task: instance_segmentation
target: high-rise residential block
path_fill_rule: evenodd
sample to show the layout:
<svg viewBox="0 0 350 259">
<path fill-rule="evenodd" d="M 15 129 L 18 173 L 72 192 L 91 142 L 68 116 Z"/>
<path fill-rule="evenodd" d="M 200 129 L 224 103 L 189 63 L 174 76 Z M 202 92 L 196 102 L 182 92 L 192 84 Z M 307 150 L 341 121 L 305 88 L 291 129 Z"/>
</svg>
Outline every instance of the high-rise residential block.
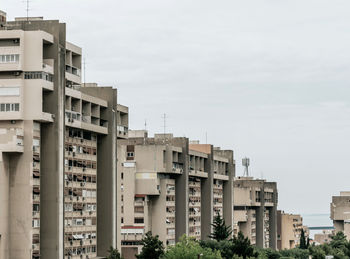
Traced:
<svg viewBox="0 0 350 259">
<path fill-rule="evenodd" d="M 66 25 L 56 20 L 44 20 L 40 17 L 32 18 L 17 18 L 13 21 L 6 21 L 4 13 L 0 12 L 0 197 L 1 201 L 0 218 L 0 258 L 8 259 L 39 258 L 59 259 L 66 258 L 93 258 L 97 256 L 106 256 L 109 246 L 120 247 L 120 213 L 118 200 L 120 181 L 117 172 L 117 138 L 127 138 L 128 118 L 128 111 L 126 107 L 117 104 L 117 91 L 111 87 L 99 87 L 95 84 L 81 84 L 81 63 L 82 51 L 80 47 L 66 41 Z"/>
<path fill-rule="evenodd" d="M 233 152 L 229 150 L 220 150 L 209 145 L 192 142 L 183 137 L 175 137 L 171 134 L 157 134 L 152 138 L 148 137 L 147 131 L 129 131 L 129 139 L 119 142 L 118 165 L 122 175 L 122 249 L 124 258 L 132 258 L 141 249 L 140 240 L 147 231 L 159 236 L 166 246 L 174 245 L 177 240 L 184 234 L 199 239 L 207 239 L 211 231 L 211 224 L 214 216 L 218 213 L 225 218 L 228 225 L 233 225 L 233 181 L 235 166 L 233 158 Z"/>
<path fill-rule="evenodd" d="M 340 192 L 340 196 L 333 196 L 332 199 L 330 206 L 331 219 L 333 220 L 333 224 L 335 229 L 335 233 L 342 231 L 346 235 L 348 240 L 350 240 L 350 192 L 348 191 L 343 191 L 345 192 Z"/>
<path fill-rule="evenodd" d="M 275 182 L 267 182 L 266 180 L 256 179 L 252 177 L 237 177 L 234 181 L 234 234 L 236 234 L 240 231 L 247 237 L 249 238 L 252 244 L 262 248 L 269 248 L 277 249 L 277 209 L 278 197 L 277 186 Z"/>
</svg>

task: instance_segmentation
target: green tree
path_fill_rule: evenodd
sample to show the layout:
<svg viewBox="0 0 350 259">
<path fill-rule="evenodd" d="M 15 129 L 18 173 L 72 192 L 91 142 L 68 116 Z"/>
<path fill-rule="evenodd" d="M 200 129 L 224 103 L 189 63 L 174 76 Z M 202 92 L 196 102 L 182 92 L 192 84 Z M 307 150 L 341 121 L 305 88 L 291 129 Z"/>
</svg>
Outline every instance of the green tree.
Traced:
<svg viewBox="0 0 350 259">
<path fill-rule="evenodd" d="M 280 254 L 282 257 L 286 257 L 298 259 L 308 259 L 309 257 L 309 251 L 307 249 L 293 248 L 295 249 L 284 250 L 280 251 Z"/>
<path fill-rule="evenodd" d="M 115 249 L 111 246 L 109 250 L 107 251 L 109 252 L 108 259 L 122 259 L 122 258 L 118 250 L 119 249 Z"/>
<path fill-rule="evenodd" d="M 325 259 L 326 254 L 324 250 L 323 251 L 322 246 L 313 246 L 309 247 L 310 254 L 312 257 L 312 259 Z"/>
<path fill-rule="evenodd" d="M 232 233 L 231 226 L 226 226 L 225 221 L 220 215 L 218 212 L 217 214 L 214 218 L 214 220 L 212 224 L 211 224 L 213 227 L 213 234 L 212 232 L 209 236 L 209 238 L 219 241 L 230 239 Z"/>
<path fill-rule="evenodd" d="M 209 248 L 212 250 L 216 250 L 220 251 L 222 258 L 227 259 L 232 259 L 232 258 L 234 255 L 233 247 L 233 243 L 231 241 L 227 240 L 225 240 L 218 242 L 215 240 L 202 240 L 201 242 L 200 240 L 200 245 L 205 248 Z"/>
<path fill-rule="evenodd" d="M 302 229 L 301 232 L 300 240 L 299 245 L 300 249 L 307 249 L 308 247 L 306 241 L 304 229 Z"/>
<path fill-rule="evenodd" d="M 252 246 L 248 237 L 244 237 L 243 233 L 240 230 L 236 238 L 236 236 L 235 235 L 232 241 L 233 245 L 233 251 L 235 255 L 241 256 L 245 259 L 251 257 L 255 255 L 254 247 Z"/>
<path fill-rule="evenodd" d="M 279 259 L 281 256 L 281 254 L 277 251 L 270 248 L 267 248 L 263 250 L 265 254 L 268 259 Z"/>
<path fill-rule="evenodd" d="M 196 241 L 192 238 L 190 238 L 185 235 L 181 237 L 179 242 L 174 246 L 169 248 L 162 258 L 163 259 L 197 259 L 200 254 L 200 259 L 222 259 L 221 255 L 219 251 L 215 250 L 214 251 L 209 248 L 207 248 L 200 246 L 199 242 Z M 151 258 L 153 257 L 149 257 L 149 259 Z"/>
<path fill-rule="evenodd" d="M 143 246 L 140 254 L 135 256 L 139 259 L 148 259 L 152 258 L 153 259 L 157 259 L 161 258 L 162 255 L 164 255 L 164 247 L 163 242 L 159 240 L 159 236 L 158 235 L 154 236 L 153 237 L 151 232 L 147 232 L 145 236 L 142 240 L 141 243 Z"/>
</svg>

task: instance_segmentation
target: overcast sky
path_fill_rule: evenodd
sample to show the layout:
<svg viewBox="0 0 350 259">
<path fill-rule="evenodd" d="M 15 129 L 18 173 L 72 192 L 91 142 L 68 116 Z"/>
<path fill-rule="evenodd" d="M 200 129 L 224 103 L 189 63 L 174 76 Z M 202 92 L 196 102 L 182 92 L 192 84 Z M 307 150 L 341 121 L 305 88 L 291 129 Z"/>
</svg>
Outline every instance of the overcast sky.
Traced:
<svg viewBox="0 0 350 259">
<path fill-rule="evenodd" d="M 178 136 L 185 136 L 205 142 L 206 131 L 210 143 L 225 148 L 234 149 L 237 166 L 237 176 L 242 174 L 241 158 L 246 156 L 251 158 L 251 171 L 253 176 L 279 182 L 279 208 L 292 213 L 328 213 L 331 196 L 350 189 L 349 164 L 350 132 L 350 14 L 350 1 L 346 0 L 271 0 L 267 1 L 197 0 L 127 0 L 123 1 L 101 0 L 30 0 L 30 15 L 60 20 L 67 23 L 68 40 L 82 47 L 86 63 L 86 80 L 104 85 L 113 85 L 119 89 L 119 102 L 130 107 L 130 129 L 142 129 L 147 119 L 147 128 L 151 133 L 163 131 L 162 113 L 167 113 L 167 130 Z M 10 19 L 25 15 L 25 3 L 20 0 L 0 0 L 0 8 L 7 12 Z"/>
</svg>

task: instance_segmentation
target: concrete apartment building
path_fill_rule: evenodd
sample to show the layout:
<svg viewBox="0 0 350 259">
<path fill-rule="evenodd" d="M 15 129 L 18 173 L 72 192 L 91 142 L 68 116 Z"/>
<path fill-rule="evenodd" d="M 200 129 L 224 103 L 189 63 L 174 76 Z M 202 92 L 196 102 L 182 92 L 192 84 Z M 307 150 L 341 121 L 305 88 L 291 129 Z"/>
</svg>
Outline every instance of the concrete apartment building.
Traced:
<svg viewBox="0 0 350 259">
<path fill-rule="evenodd" d="M 277 184 L 274 182 L 268 182 L 265 180 L 259 179 L 255 179 L 252 177 L 236 177 L 234 181 L 234 224 L 233 226 L 234 234 L 236 234 L 240 231 L 247 237 L 249 238 L 252 244 L 262 248 L 269 248 L 277 249 L 277 207 L 278 199 Z"/>
<path fill-rule="evenodd" d="M 305 238 L 307 238 L 309 234 L 308 228 L 303 225 L 303 218 L 298 214 L 289 214 L 279 210 L 277 212 L 277 247 L 279 250 L 290 249 L 298 247 L 300 243 L 300 239 L 302 230 L 304 230 Z"/>
<path fill-rule="evenodd" d="M 209 145 L 192 142 L 183 137 L 175 137 L 171 134 L 157 134 L 152 138 L 148 137 L 147 131 L 129 131 L 129 139 L 118 142 L 118 168 L 122 175 L 122 252 L 125 259 L 134 258 L 141 248 L 140 241 L 145 233 L 149 231 L 158 235 L 166 246 L 173 245 L 184 233 L 197 239 L 207 239 L 211 231 L 211 225 L 214 214 L 219 213 L 225 218 L 227 224 L 233 225 L 233 179 L 235 172 L 235 164 L 233 158 L 233 150 L 220 150 Z"/>
<path fill-rule="evenodd" d="M 120 180 L 117 173 L 117 139 L 127 138 L 128 108 L 117 104 L 117 91 L 111 87 L 99 87 L 95 84 L 82 84 L 80 75 L 82 49 L 66 41 L 66 25 L 56 20 L 43 20 L 43 18 L 16 18 L 15 21 L 7 22 L 5 13 L 0 12 L 0 195 L 1 204 L 0 215 L 0 259 L 46 258 L 54 259 L 71 258 L 94 258 L 98 256 L 106 256 L 109 246 L 120 248 L 120 205 L 117 201 L 120 194 Z"/>
<path fill-rule="evenodd" d="M 350 192 L 348 191 L 343 191 L 345 192 L 340 192 L 340 196 L 334 196 L 332 197 L 332 201 L 330 205 L 330 217 L 333 221 L 333 224 L 335 229 L 335 233 L 342 231 L 346 235 L 348 240 L 350 240 Z"/>
</svg>

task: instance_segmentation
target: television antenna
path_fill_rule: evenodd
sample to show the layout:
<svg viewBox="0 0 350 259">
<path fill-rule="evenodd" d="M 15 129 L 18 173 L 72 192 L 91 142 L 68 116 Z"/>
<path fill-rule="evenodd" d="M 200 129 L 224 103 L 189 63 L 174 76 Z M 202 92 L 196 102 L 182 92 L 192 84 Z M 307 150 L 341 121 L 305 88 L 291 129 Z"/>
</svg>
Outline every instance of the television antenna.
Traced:
<svg viewBox="0 0 350 259">
<path fill-rule="evenodd" d="M 162 116 L 163 122 L 164 136 L 165 138 L 166 130 L 166 123 L 167 115 L 164 113 Z"/>
<path fill-rule="evenodd" d="M 246 157 L 242 159 L 242 164 L 244 167 L 244 176 L 249 177 L 249 171 L 250 159 Z"/>
</svg>

